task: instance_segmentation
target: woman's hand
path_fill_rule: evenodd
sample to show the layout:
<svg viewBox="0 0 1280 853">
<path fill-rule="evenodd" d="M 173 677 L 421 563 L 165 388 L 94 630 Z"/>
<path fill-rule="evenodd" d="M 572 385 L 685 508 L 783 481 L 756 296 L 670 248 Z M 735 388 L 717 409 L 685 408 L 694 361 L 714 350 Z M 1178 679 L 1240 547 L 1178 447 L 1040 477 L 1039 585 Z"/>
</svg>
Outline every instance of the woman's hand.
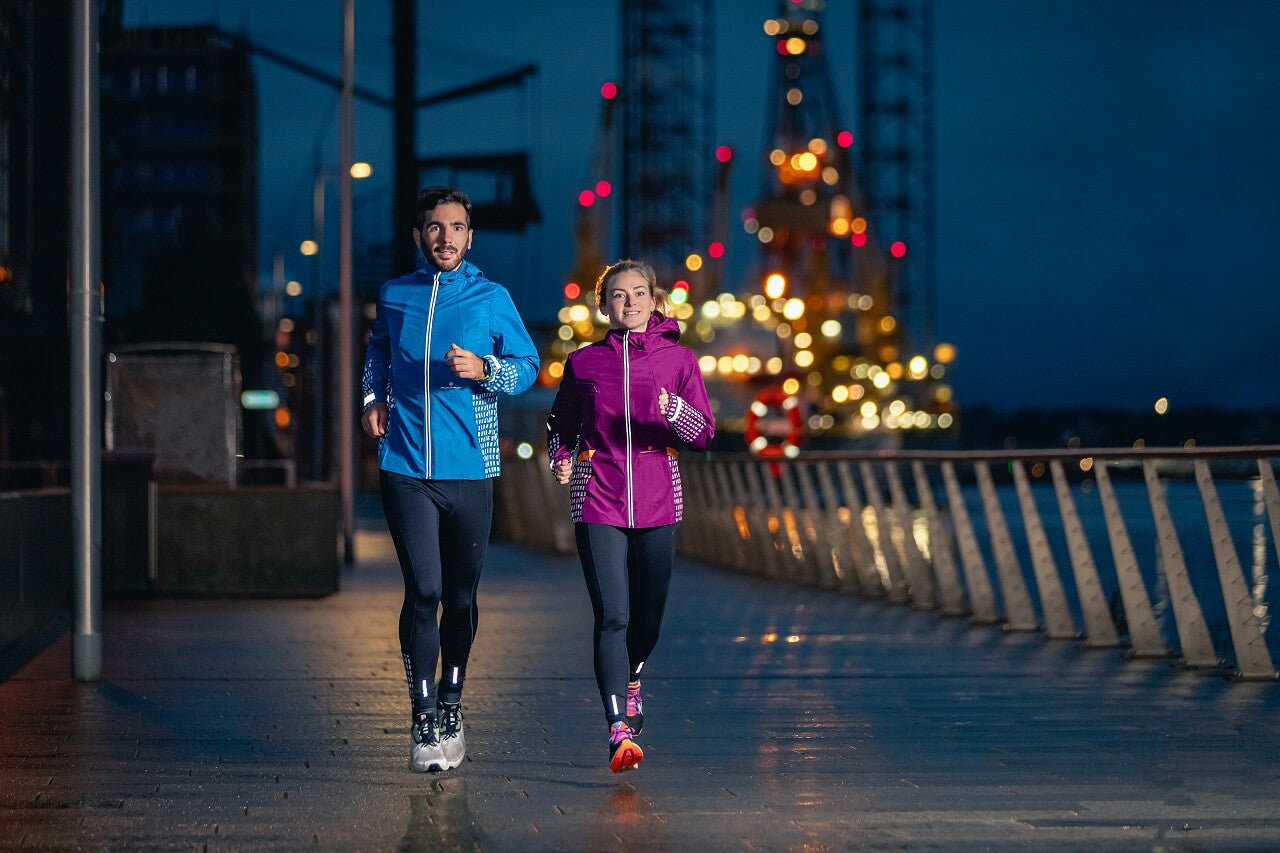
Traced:
<svg viewBox="0 0 1280 853">
<path fill-rule="evenodd" d="M 573 464 L 571 459 L 562 459 L 552 464 L 552 470 L 559 484 L 566 486 L 569 482 Z"/>
<path fill-rule="evenodd" d="M 664 386 L 661 390 L 658 400 L 661 413 L 665 416 L 666 409 L 669 403 L 669 399 L 670 399 L 668 391 Z"/>
</svg>

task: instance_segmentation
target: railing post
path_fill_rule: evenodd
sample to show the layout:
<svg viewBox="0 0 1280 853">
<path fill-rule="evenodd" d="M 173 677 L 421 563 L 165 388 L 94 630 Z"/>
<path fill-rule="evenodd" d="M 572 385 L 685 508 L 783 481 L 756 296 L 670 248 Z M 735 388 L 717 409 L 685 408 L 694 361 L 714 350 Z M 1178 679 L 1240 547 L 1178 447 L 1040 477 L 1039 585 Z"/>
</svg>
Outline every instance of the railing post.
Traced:
<svg viewBox="0 0 1280 853">
<path fill-rule="evenodd" d="M 728 476 L 725 465 L 713 460 L 705 460 L 697 463 L 695 499 L 698 505 L 698 510 L 705 515 L 706 521 L 701 527 L 702 538 L 700 546 L 705 559 L 735 566 L 743 564 L 741 553 L 741 542 L 735 529 L 731 540 L 729 534 L 734 496 L 727 482 Z"/>
<path fill-rule="evenodd" d="M 1266 505 L 1271 528 L 1273 548 L 1280 560 L 1280 493 L 1277 489 L 1276 478 L 1269 458 L 1259 458 L 1257 462 L 1263 487 L 1264 500 Z"/>
<path fill-rule="evenodd" d="M 760 566 L 759 573 L 768 578 L 782 578 L 782 558 L 778 553 L 778 544 L 773 531 L 769 527 L 769 514 L 768 499 L 765 495 L 759 463 L 752 459 L 741 462 L 740 469 L 750 500 L 750 516 L 754 519 L 751 525 L 755 529 L 756 537 L 755 548 L 760 554 Z"/>
<path fill-rule="evenodd" d="M 906 572 L 910 583 L 913 609 L 925 611 L 937 608 L 934 581 L 915 540 L 913 510 L 907 499 L 905 489 L 895 462 L 886 462 L 884 467 L 892 501 L 892 512 L 902 533 Z"/>
<path fill-rule="evenodd" d="M 774 523 L 771 528 L 778 557 L 778 564 L 781 575 L 789 580 L 795 580 L 797 555 L 794 551 L 786 521 L 785 510 L 777 482 L 772 472 L 769 462 L 761 460 L 757 464 L 757 470 L 767 502 L 766 506 Z"/>
<path fill-rule="evenodd" d="M 1022 461 L 1017 459 L 1011 464 L 1036 579 L 1046 629 L 1045 636 L 1049 639 L 1078 639 L 1079 633 L 1066 603 L 1064 590 L 1060 578 Z"/>
<path fill-rule="evenodd" d="M 747 534 L 744 539 L 736 519 L 732 532 L 734 538 L 739 567 L 744 571 L 763 576 L 769 575 L 768 561 L 770 556 L 766 550 L 768 543 L 768 532 L 758 508 L 759 500 L 755 491 L 748 487 L 742 463 L 732 462 L 726 464 L 726 474 L 733 494 L 738 497 L 737 507 L 741 507 L 743 524 Z"/>
<path fill-rule="evenodd" d="M 953 463 L 949 460 L 942 462 L 942 471 L 955 533 L 960 546 L 960 552 L 967 587 L 973 612 L 971 618 L 971 624 L 997 624 L 1000 619 L 986 566 L 977 540 Z"/>
<path fill-rule="evenodd" d="M 1139 568 L 1107 469 L 1106 460 L 1095 460 L 1093 468 L 1096 476 L 1129 632 L 1132 655 L 1142 657 L 1163 657 L 1169 654 L 1156 623 L 1149 596 Z"/>
<path fill-rule="evenodd" d="M 1244 577 L 1206 460 L 1196 459 L 1194 463 L 1195 476 L 1201 493 L 1225 604 L 1230 631 L 1235 651 L 1238 677 L 1250 679 L 1275 679 L 1277 674 L 1266 645 L 1262 626 L 1254 612 L 1252 598 Z"/>
<path fill-rule="evenodd" d="M 847 530 L 855 560 L 855 566 L 863 594 L 870 598 L 878 599 L 885 597 L 885 589 L 876 565 L 874 551 L 867 537 L 863 519 L 864 506 L 860 498 L 850 463 L 842 460 L 837 463 L 836 469 L 844 499 L 844 504 L 850 515 L 850 519 Z"/>
<path fill-rule="evenodd" d="M 741 546 L 741 539 L 737 531 L 733 513 L 736 505 L 734 492 L 729 481 L 729 473 L 726 465 L 716 461 L 705 462 L 705 472 L 701 481 L 704 487 L 703 494 L 707 497 L 706 506 L 715 508 L 716 523 L 708 527 L 707 552 L 716 556 L 723 565 L 735 565 L 745 562 Z"/>
<path fill-rule="evenodd" d="M 805 583 L 816 585 L 821 583 L 821 566 L 815 545 L 816 535 L 809 522 L 809 514 L 805 502 L 801 499 L 797 486 L 803 475 L 802 462 L 795 461 L 780 466 L 783 495 L 791 521 L 791 535 L 793 539 L 793 547 L 798 548 L 801 562 L 802 578 Z"/>
<path fill-rule="evenodd" d="M 888 514 L 871 463 L 867 461 L 861 461 L 860 466 L 865 492 L 876 521 L 876 545 L 884 561 L 886 597 L 893 604 L 905 604 L 910 602 L 910 594 L 896 546 L 893 540 L 893 523 Z"/>
<path fill-rule="evenodd" d="M 1006 631 L 1035 631 L 1039 630 L 1021 569 L 991 475 L 987 461 L 976 461 L 974 465 L 987 523 L 1007 616 Z"/>
<path fill-rule="evenodd" d="M 798 462 L 795 466 L 802 504 L 805 515 L 805 528 L 811 543 L 811 552 L 819 573 L 817 579 L 818 586 L 833 589 L 840 587 L 840 579 L 836 561 L 833 554 L 832 539 L 827 528 L 826 517 L 813 484 L 813 475 L 814 463 Z"/>
<path fill-rule="evenodd" d="M 1183 665 L 1190 667 L 1219 667 L 1223 662 L 1215 651 L 1203 616 L 1203 612 L 1190 582 L 1183 554 L 1164 491 L 1156 470 L 1155 460 L 1143 460 L 1143 470 L 1157 532 L 1162 567 L 1169 586 L 1169 594 L 1174 613 Z"/>
<path fill-rule="evenodd" d="M 942 523 L 929 478 L 921 460 L 913 460 L 911 465 L 919 499 L 928 523 L 931 559 L 941 598 L 941 614 L 947 616 L 963 616 L 969 612 L 965 604 L 964 593 L 958 578 L 950 533 Z"/>
<path fill-rule="evenodd" d="M 838 578 L 840 590 L 846 592 L 862 592 L 857 569 L 857 558 L 853 553 L 845 524 L 841 518 L 841 511 L 848 513 L 848 509 L 842 506 L 831 476 L 831 463 L 824 461 L 815 464 L 819 488 L 825 508 L 825 514 L 827 525 L 827 537 L 831 546 L 833 561 Z"/>
<path fill-rule="evenodd" d="M 1086 628 L 1086 648 L 1112 648 L 1121 644 L 1110 611 L 1107 599 L 1102 589 L 1095 563 L 1086 537 L 1060 460 L 1054 459 L 1049 463 L 1069 550 L 1076 587 Z"/>
</svg>

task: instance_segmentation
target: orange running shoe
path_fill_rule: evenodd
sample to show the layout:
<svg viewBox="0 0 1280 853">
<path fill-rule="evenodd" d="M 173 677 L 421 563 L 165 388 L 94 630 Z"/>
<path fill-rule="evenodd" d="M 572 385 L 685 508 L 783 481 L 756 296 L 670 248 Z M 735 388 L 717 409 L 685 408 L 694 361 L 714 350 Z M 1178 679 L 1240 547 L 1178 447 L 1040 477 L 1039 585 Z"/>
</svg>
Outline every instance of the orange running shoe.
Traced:
<svg viewBox="0 0 1280 853">
<path fill-rule="evenodd" d="M 611 726 L 609 739 L 610 749 L 610 769 L 616 773 L 636 769 L 644 757 L 643 749 L 633 740 L 635 735 L 634 730 L 624 722 L 617 722 Z"/>
</svg>

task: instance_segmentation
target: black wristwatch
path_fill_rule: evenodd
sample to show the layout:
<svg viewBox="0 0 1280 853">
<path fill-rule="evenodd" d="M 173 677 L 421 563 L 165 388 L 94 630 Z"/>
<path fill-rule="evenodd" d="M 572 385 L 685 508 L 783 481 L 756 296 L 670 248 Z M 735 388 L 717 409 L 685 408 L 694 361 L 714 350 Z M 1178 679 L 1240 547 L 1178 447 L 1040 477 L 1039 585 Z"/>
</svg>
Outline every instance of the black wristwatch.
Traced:
<svg viewBox="0 0 1280 853">
<path fill-rule="evenodd" d="M 484 366 L 483 369 L 483 373 L 481 379 L 482 382 L 487 381 L 491 378 L 492 374 L 490 363 L 487 358 L 481 357 L 482 362 Z"/>
</svg>

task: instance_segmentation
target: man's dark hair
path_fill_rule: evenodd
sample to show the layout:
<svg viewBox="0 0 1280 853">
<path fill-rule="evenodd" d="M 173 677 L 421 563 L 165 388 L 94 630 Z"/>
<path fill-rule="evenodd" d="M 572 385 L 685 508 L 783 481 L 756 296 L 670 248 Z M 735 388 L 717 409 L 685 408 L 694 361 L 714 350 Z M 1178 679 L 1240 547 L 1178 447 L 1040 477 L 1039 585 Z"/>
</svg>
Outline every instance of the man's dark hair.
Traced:
<svg viewBox="0 0 1280 853">
<path fill-rule="evenodd" d="M 437 185 L 433 185 L 424 188 L 418 193 L 416 208 L 416 224 L 419 229 L 423 227 L 428 212 L 441 204 L 455 203 L 462 205 L 465 211 L 468 229 L 471 225 L 472 203 L 468 195 L 464 192 L 455 188 Z"/>
</svg>

